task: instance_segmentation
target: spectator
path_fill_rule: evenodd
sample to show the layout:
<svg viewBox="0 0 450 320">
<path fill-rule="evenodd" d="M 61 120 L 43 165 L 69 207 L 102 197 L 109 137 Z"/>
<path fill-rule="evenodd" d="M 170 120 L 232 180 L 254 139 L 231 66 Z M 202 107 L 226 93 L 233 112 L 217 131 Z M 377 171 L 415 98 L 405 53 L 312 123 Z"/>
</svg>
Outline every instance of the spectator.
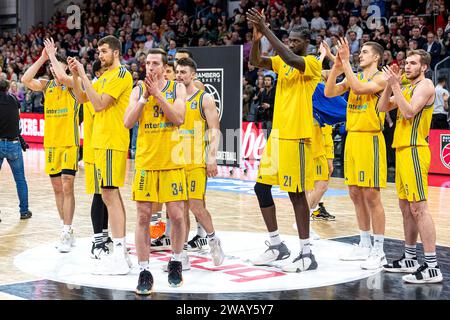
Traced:
<svg viewBox="0 0 450 320">
<path fill-rule="evenodd" d="M 250 83 L 249 78 L 248 80 L 245 76 L 243 79 L 243 98 L 242 96 L 243 102 L 243 114 L 242 116 L 244 121 L 255 121 L 251 119 L 249 120 L 248 117 L 250 110 L 251 102 L 252 104 L 255 89 L 254 88 Z"/>
<path fill-rule="evenodd" d="M 334 16 L 331 19 L 331 25 L 329 29 L 328 30 L 332 36 L 333 35 L 339 36 L 344 34 L 344 30 L 343 26 L 339 24 L 339 22 L 338 17 Z M 369 41 L 368 39 L 367 41 Z"/>
<path fill-rule="evenodd" d="M 363 30 L 357 24 L 357 20 L 358 20 L 355 16 L 351 16 L 349 22 L 348 28 L 346 34 L 347 38 L 350 31 L 354 31 L 355 32 L 357 36 L 357 40 L 359 40 L 361 39 L 363 34 Z"/>
<path fill-rule="evenodd" d="M 326 29 L 327 25 L 326 27 L 325 20 L 321 17 L 320 16 L 320 11 L 321 10 L 317 9 L 313 11 L 314 17 L 311 21 L 311 27 L 310 25 L 311 33 L 311 38 L 313 38 L 313 39 L 318 35 L 319 35 L 321 29 Z"/>
<path fill-rule="evenodd" d="M 360 49 L 360 43 L 358 39 L 355 31 L 350 31 L 348 34 L 348 39 L 350 51 L 351 54 L 359 53 Z"/>
<path fill-rule="evenodd" d="M 393 60 L 391 51 L 387 50 L 385 50 L 383 54 L 383 57 L 382 66 L 390 66 L 392 64 Z"/>
<path fill-rule="evenodd" d="M 170 40 L 169 47 L 167 49 L 167 54 L 168 60 L 172 60 L 176 57 L 175 56 L 177 49 L 177 42 L 176 44 L 175 40 Z"/>
<path fill-rule="evenodd" d="M 262 128 L 266 130 L 266 138 L 267 140 L 271 132 L 272 126 L 274 106 L 275 96 L 276 89 L 274 85 L 274 78 L 270 75 L 265 75 L 264 78 L 264 88 L 259 97 L 258 106 L 259 104 L 260 111 L 259 115 L 260 117 L 259 121 L 263 122 L 262 123 Z"/>
<path fill-rule="evenodd" d="M 423 48 L 427 41 L 421 34 L 420 29 L 420 28 L 416 26 L 412 28 L 412 35 L 411 40 L 415 40 L 417 43 L 418 48 Z"/>
<path fill-rule="evenodd" d="M 19 109 L 24 110 L 26 105 L 25 103 L 24 105 L 25 99 L 24 92 L 19 87 L 17 82 L 16 81 L 12 81 L 10 84 L 10 86 L 9 93 L 15 96 L 18 101 L 21 108 Z"/>
<path fill-rule="evenodd" d="M 435 89 L 436 94 L 435 99 L 431 125 L 431 129 L 449 129 L 449 124 L 447 120 L 448 118 L 448 106 L 449 92 L 445 89 L 447 80 L 447 77 L 440 77 L 438 80 L 438 84 Z"/>
<path fill-rule="evenodd" d="M 430 67 L 433 71 L 436 64 L 439 60 L 441 51 L 441 47 L 439 43 L 435 41 L 435 37 L 433 33 L 429 32 L 427 35 L 427 43 L 421 48 L 427 51 L 431 56 L 431 60 Z"/>
<path fill-rule="evenodd" d="M 28 206 L 28 189 L 25 177 L 24 167 L 21 144 L 19 138 L 20 134 L 19 123 L 19 111 L 20 107 L 15 97 L 7 92 L 9 87 L 9 82 L 4 79 L 0 79 L 0 171 L 4 159 L 6 158 L 13 174 L 19 199 L 19 205 L 20 219 L 29 219 L 33 215 Z"/>
</svg>

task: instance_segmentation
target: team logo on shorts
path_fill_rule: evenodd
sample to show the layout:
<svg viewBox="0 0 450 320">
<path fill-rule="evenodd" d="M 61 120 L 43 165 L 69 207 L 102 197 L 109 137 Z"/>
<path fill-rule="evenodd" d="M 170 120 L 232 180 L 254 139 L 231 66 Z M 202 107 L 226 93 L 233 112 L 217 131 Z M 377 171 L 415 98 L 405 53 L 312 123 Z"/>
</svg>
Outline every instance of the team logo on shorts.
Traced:
<svg viewBox="0 0 450 320">
<path fill-rule="evenodd" d="M 441 134 L 440 137 L 440 158 L 442 163 L 446 168 L 450 169 L 450 134 Z"/>
</svg>

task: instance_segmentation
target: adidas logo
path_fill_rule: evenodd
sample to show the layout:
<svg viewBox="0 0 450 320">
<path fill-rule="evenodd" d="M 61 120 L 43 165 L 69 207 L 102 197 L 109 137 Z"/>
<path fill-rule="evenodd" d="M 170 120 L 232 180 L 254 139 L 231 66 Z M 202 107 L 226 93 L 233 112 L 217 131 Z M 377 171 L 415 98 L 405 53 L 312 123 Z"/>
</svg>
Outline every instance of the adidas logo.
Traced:
<svg viewBox="0 0 450 320">
<path fill-rule="evenodd" d="M 258 179 L 262 179 L 262 176 L 259 176 Z"/>
<path fill-rule="evenodd" d="M 146 197 L 150 197 L 150 193 L 148 193 L 147 192 Z"/>
</svg>

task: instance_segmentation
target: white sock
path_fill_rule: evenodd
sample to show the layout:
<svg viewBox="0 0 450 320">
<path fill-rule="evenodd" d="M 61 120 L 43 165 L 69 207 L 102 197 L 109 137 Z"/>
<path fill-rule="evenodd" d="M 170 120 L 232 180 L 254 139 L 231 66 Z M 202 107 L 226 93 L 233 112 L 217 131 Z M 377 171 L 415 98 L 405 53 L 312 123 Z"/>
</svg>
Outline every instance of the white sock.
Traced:
<svg viewBox="0 0 450 320">
<path fill-rule="evenodd" d="M 205 238 L 207 234 L 203 227 L 202 226 L 198 221 L 197 224 L 197 235 L 198 235 L 203 238 Z"/>
<path fill-rule="evenodd" d="M 437 261 L 436 252 L 424 252 L 425 258 L 425 262 L 426 262 L 428 266 L 433 268 L 437 266 Z"/>
<path fill-rule="evenodd" d="M 68 233 L 72 230 L 72 226 L 70 225 L 63 225 L 63 232 Z"/>
<path fill-rule="evenodd" d="M 360 230 L 360 246 L 365 247 L 370 247 L 372 246 L 371 242 L 370 231 L 364 231 Z"/>
<path fill-rule="evenodd" d="M 384 242 L 384 235 L 381 234 L 381 235 L 374 234 L 374 247 L 382 252 L 384 252 L 383 246 Z"/>
<path fill-rule="evenodd" d="M 214 230 L 212 233 L 208 234 L 207 235 L 208 242 L 209 241 L 216 239 L 216 235 Z"/>
<path fill-rule="evenodd" d="M 281 239 L 278 230 L 276 230 L 272 232 L 269 232 L 270 242 L 272 246 L 281 244 Z"/>
<path fill-rule="evenodd" d="M 104 242 L 103 237 L 103 233 L 98 233 L 100 234 L 94 234 L 94 241 L 95 245 L 99 245 L 103 243 Z"/>
<path fill-rule="evenodd" d="M 104 229 L 102 230 L 103 234 L 103 242 L 106 242 L 109 236 L 109 234 L 108 229 Z"/>
<path fill-rule="evenodd" d="M 409 245 L 405 244 L 405 258 L 408 259 L 412 259 L 417 257 L 416 252 L 416 244 L 413 245 Z"/>
<path fill-rule="evenodd" d="M 310 239 L 308 238 L 306 239 L 300 239 L 300 250 L 301 254 L 309 254 L 311 253 L 310 244 Z"/>
<path fill-rule="evenodd" d="M 164 234 L 165 236 L 170 238 L 171 223 L 169 218 L 167 216 L 166 222 L 166 226 Z"/>
<path fill-rule="evenodd" d="M 174 261 L 180 261 L 181 263 L 182 259 L 182 252 L 178 254 L 174 253 L 173 252 L 172 259 Z"/>
<path fill-rule="evenodd" d="M 116 253 L 116 250 L 119 254 L 121 249 L 124 254 L 126 250 L 125 243 L 125 238 L 113 238 L 114 247 L 114 251 L 112 252 Z"/>
<path fill-rule="evenodd" d="M 138 262 L 140 271 L 144 271 L 145 270 L 149 271 L 149 262 L 148 260 L 146 261 L 140 261 Z"/>
</svg>

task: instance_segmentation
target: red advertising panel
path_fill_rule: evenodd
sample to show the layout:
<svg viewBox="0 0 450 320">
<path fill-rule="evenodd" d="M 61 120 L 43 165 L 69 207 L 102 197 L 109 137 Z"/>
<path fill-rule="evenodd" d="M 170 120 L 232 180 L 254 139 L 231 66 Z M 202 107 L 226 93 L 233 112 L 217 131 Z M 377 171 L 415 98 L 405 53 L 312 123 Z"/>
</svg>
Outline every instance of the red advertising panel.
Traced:
<svg viewBox="0 0 450 320">
<path fill-rule="evenodd" d="M 450 130 L 430 130 L 429 142 L 431 153 L 431 161 L 430 168 L 429 172 L 432 173 L 450 175 Z"/>
<path fill-rule="evenodd" d="M 253 160 L 257 160 L 261 159 L 262 154 L 266 144 L 266 140 L 262 128 L 261 123 L 258 123 L 258 127 L 252 122 L 243 122 L 242 125 L 242 155 L 243 159 Z"/>
<path fill-rule="evenodd" d="M 26 113 L 21 113 L 20 118 L 22 131 L 22 135 L 26 142 L 31 143 L 43 143 L 44 133 L 44 114 Z"/>
<path fill-rule="evenodd" d="M 21 113 L 20 116 L 21 126 L 21 130 L 22 128 L 21 134 L 25 141 L 29 143 L 39 143 L 43 144 L 44 140 L 44 129 L 45 125 L 44 114 L 32 113 Z M 79 127 L 80 139 L 80 145 L 83 141 L 83 124 Z"/>
</svg>

